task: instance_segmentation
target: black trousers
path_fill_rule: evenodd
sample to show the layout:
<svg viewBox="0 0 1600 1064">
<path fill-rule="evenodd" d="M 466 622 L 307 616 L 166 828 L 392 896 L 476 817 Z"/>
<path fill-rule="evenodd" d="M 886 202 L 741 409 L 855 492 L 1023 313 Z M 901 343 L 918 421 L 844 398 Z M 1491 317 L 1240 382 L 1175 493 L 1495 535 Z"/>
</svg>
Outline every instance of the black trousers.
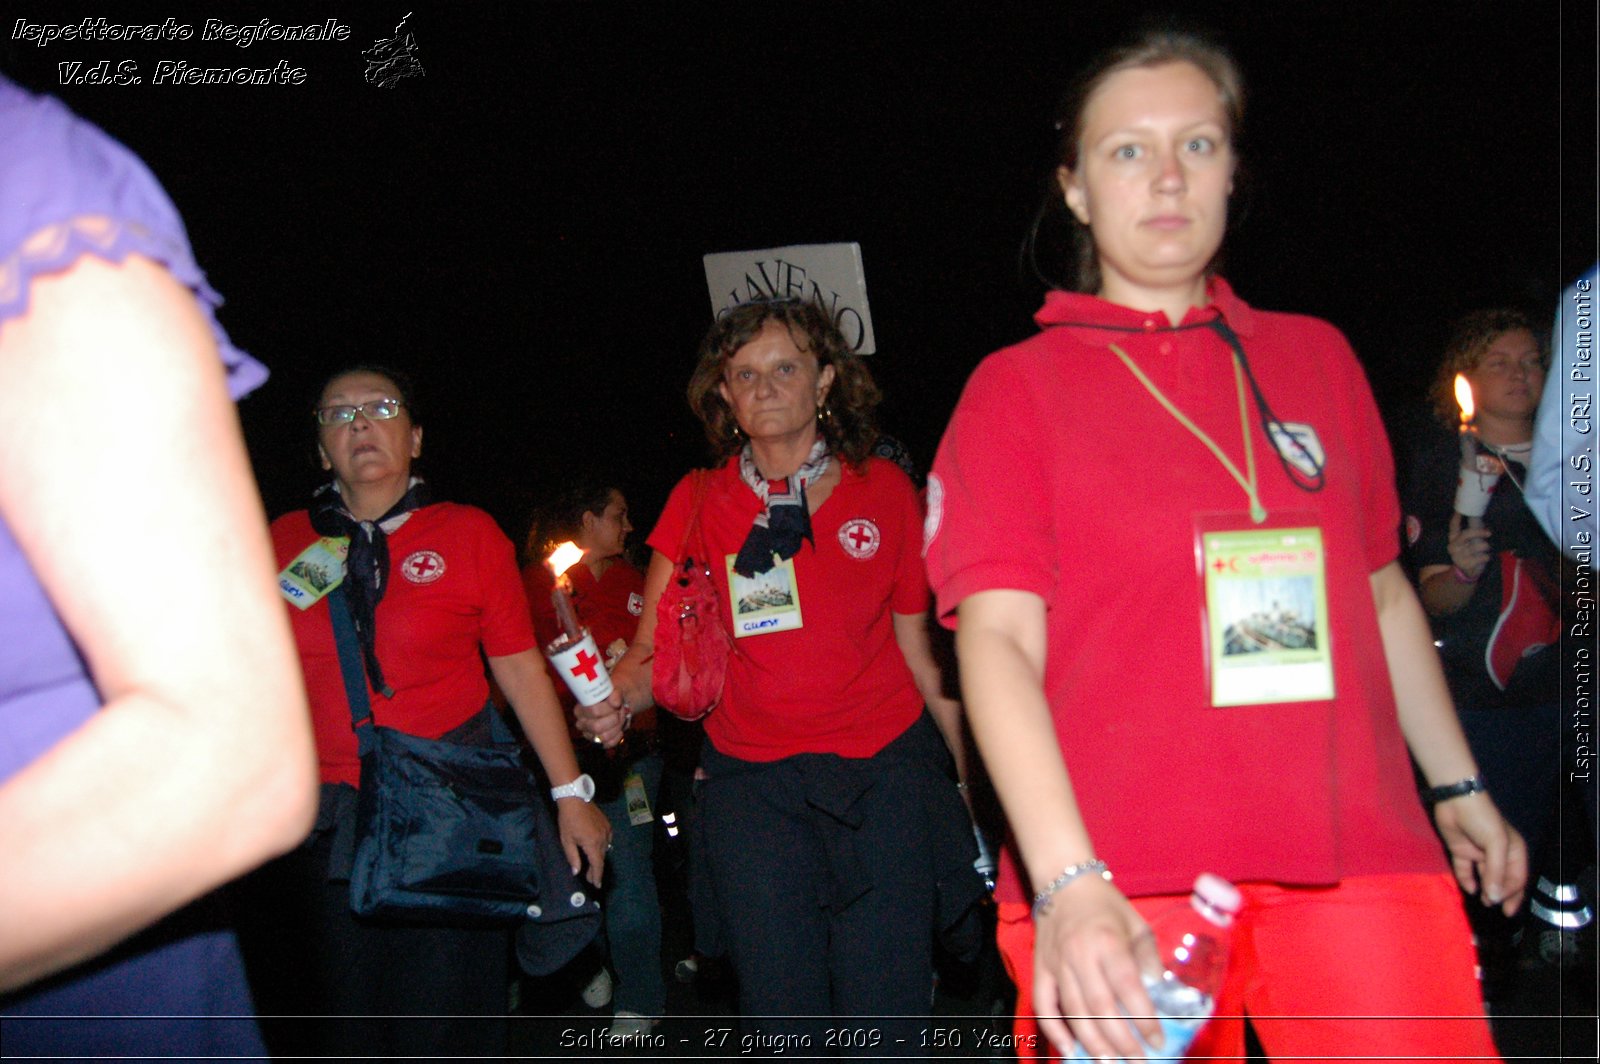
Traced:
<svg viewBox="0 0 1600 1064">
<path fill-rule="evenodd" d="M 743 1031 L 754 1052 L 828 1052 L 919 1055 L 933 990 L 933 951 L 939 908 L 939 869 L 951 865 L 942 818 L 959 818 L 952 826 L 971 844 L 965 813 L 944 765 L 948 756 L 930 717 L 925 716 L 871 760 L 810 753 L 766 763 L 740 761 L 707 747 L 702 760 L 709 775 L 699 800 L 708 876 L 720 933 L 737 972 Z M 953 856 L 972 878 L 969 853 Z"/>
<path fill-rule="evenodd" d="M 384 1057 L 505 1055 L 508 1035 L 507 992 L 510 969 L 510 931 L 503 927 L 457 927 L 379 923 L 356 917 L 350 910 L 348 880 L 327 878 L 334 831 L 326 831 L 292 853 L 253 874 L 239 887 L 249 912 L 240 916 L 246 963 L 268 1047 L 274 1056 Z"/>
</svg>

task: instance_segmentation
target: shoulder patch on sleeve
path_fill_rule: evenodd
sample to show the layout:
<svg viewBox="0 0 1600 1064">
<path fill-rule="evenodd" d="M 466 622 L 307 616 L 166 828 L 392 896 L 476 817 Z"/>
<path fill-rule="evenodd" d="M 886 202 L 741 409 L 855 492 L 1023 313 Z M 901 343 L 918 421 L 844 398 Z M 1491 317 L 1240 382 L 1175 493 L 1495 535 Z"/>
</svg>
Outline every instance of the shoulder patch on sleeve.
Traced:
<svg viewBox="0 0 1600 1064">
<path fill-rule="evenodd" d="M 943 496 L 944 492 L 941 480 L 937 474 L 930 473 L 927 480 L 926 493 L 926 513 L 924 521 L 922 556 L 926 557 L 929 550 L 940 529 L 942 522 Z"/>
</svg>

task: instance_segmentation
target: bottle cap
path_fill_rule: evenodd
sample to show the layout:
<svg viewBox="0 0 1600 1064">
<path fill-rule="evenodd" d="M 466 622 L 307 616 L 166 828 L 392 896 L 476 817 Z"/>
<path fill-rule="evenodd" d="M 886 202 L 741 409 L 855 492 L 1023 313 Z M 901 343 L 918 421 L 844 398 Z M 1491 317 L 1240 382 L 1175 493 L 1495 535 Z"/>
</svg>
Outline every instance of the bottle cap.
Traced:
<svg viewBox="0 0 1600 1064">
<path fill-rule="evenodd" d="M 1203 873 L 1196 879 L 1193 895 L 1195 906 L 1207 919 L 1219 926 L 1227 927 L 1242 907 L 1242 896 L 1236 887 L 1221 877 L 1211 873 Z"/>
</svg>

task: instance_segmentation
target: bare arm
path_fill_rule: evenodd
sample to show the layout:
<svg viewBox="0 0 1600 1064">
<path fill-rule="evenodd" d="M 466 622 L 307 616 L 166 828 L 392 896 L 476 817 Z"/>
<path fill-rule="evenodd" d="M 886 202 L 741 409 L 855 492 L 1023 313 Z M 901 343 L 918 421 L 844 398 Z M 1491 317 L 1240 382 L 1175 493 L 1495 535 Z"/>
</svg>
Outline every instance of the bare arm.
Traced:
<svg viewBox="0 0 1600 1064">
<path fill-rule="evenodd" d="M 958 780 L 964 785 L 968 778 L 966 751 L 963 730 L 963 713 L 961 703 L 945 695 L 942 674 L 932 652 L 926 614 L 904 614 L 892 613 L 895 637 L 913 677 L 916 686 L 954 759 Z"/>
<path fill-rule="evenodd" d="M 517 654 L 488 658 L 491 672 L 509 702 L 552 785 L 559 786 L 575 780 L 580 773 L 562 710 L 542 661 L 535 650 L 530 649 Z M 608 822 L 600 809 L 574 796 L 557 800 L 558 821 L 563 847 L 574 875 L 581 871 L 581 856 L 587 858 L 589 869 L 587 877 L 596 887 L 601 884 L 606 850 L 612 833 Z"/>
<path fill-rule="evenodd" d="M 29 314 L 0 326 L 0 510 L 86 660 L 105 705 L 87 723 L 0 787 L 0 989 L 12 988 L 85 958 L 300 841 L 315 815 L 316 772 L 302 679 L 275 581 L 271 545 L 210 328 L 187 291 L 156 265 L 135 255 L 118 267 L 86 256 L 65 272 L 33 283 Z"/>
<path fill-rule="evenodd" d="M 1039 887 L 1055 879 L 1066 868 L 1096 857 L 1076 802 L 1043 689 L 1046 648 L 1046 604 L 1035 594 L 1013 590 L 990 590 L 971 595 L 960 604 L 957 643 L 966 712 L 990 778 L 1004 807 L 1032 883 Z M 1113 1055 L 1137 1060 L 1142 1054 L 1125 1022 L 1088 1016 L 1117 1016 L 1120 1007 L 1142 1019 L 1136 1022 L 1148 1041 L 1159 1046 L 1159 1026 L 1150 1018 L 1153 1008 L 1139 981 L 1139 965 L 1156 963 L 1145 923 L 1112 885 L 1093 875 L 1080 877 L 1055 895 L 1049 913 L 1036 921 L 1034 1008 L 1042 1030 L 1064 1054 L 1077 1036 L 1091 1056 Z M 1059 1018 L 1072 1014 L 1071 1033 Z"/>
<path fill-rule="evenodd" d="M 1460 728 L 1423 612 L 1397 561 L 1371 574 L 1371 583 L 1390 678 L 1396 698 L 1399 722 L 1408 746 L 1430 787 L 1448 784 L 1476 775 L 1478 768 Z M 1450 853 L 1457 878 L 1465 891 L 1479 893 L 1485 904 L 1501 904 L 1508 915 L 1519 906 L 1527 875 L 1527 858 L 1522 838 L 1504 821 L 1486 792 L 1441 801 L 1433 810 L 1436 823 Z"/>
<path fill-rule="evenodd" d="M 675 564 L 661 552 L 655 551 L 647 570 L 643 590 L 644 604 L 634 638 L 627 652 L 612 671 L 613 693 L 607 701 L 591 706 L 580 706 L 575 709 L 577 725 L 582 735 L 599 738 L 607 748 L 616 746 L 622 740 L 625 720 L 624 705 L 630 712 L 639 713 L 654 706 L 652 687 L 652 667 L 658 603 L 675 569 Z"/>
<path fill-rule="evenodd" d="M 1422 567 L 1418 574 L 1419 596 L 1428 614 L 1435 617 L 1444 617 L 1459 611 L 1471 598 L 1492 556 L 1490 529 L 1481 525 L 1475 527 L 1465 526 L 1461 514 L 1452 514 L 1448 528 L 1448 552 L 1453 565 L 1431 565 Z M 1466 580 L 1458 579 L 1452 569 L 1459 569 Z"/>
</svg>

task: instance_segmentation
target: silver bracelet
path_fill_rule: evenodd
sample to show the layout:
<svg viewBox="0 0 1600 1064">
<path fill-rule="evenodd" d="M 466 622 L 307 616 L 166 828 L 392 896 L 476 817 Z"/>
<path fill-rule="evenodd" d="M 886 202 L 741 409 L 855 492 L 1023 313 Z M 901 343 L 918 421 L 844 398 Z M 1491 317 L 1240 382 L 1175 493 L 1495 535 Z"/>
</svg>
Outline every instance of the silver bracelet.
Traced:
<svg viewBox="0 0 1600 1064">
<path fill-rule="evenodd" d="M 1114 878 L 1103 860 L 1094 859 L 1069 866 L 1055 879 L 1035 895 L 1032 907 L 1032 912 L 1035 919 L 1048 914 L 1053 896 L 1082 875 L 1096 874 L 1109 883 Z"/>
</svg>

